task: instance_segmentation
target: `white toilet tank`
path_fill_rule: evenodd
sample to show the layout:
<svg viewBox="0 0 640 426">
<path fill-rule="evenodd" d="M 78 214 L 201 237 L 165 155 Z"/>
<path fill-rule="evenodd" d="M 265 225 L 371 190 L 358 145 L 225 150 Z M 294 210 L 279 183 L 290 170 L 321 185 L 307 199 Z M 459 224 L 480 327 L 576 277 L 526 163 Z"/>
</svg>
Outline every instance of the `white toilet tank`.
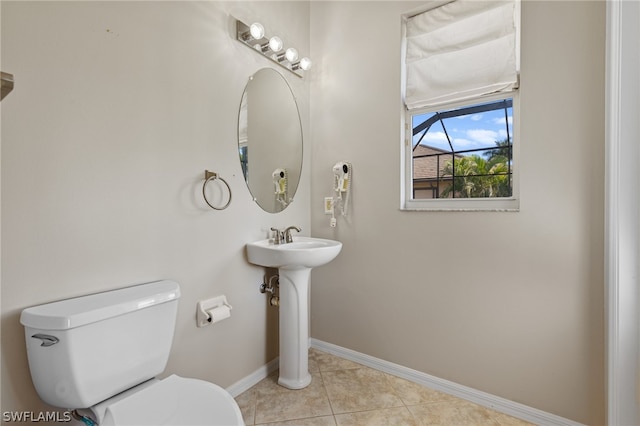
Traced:
<svg viewBox="0 0 640 426">
<path fill-rule="evenodd" d="M 21 315 L 20 322 L 24 325 L 28 359 L 32 380 L 41 399 L 51 405 L 68 409 L 87 408 L 116 394 L 154 377 L 165 369 L 172 343 L 180 289 L 176 282 L 164 280 L 46 304 L 25 309 Z"/>
</svg>

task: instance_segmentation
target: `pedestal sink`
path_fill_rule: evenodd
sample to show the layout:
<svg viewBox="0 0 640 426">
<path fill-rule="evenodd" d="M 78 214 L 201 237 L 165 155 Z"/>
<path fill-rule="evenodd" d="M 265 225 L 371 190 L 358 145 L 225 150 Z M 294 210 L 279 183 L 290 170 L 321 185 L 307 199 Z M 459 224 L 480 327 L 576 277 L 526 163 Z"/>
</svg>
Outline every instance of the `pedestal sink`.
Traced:
<svg viewBox="0 0 640 426">
<path fill-rule="evenodd" d="M 290 389 L 300 389 L 306 387 L 312 381 L 308 369 L 308 297 L 310 274 L 312 268 L 323 265 L 333 260 L 341 251 L 342 243 L 337 241 L 307 237 L 294 237 L 293 242 L 274 245 L 273 240 L 263 240 L 247 244 L 247 253 L 249 262 L 260 266 L 278 268 L 279 272 L 280 293 L 279 328 L 279 384 Z"/>
</svg>

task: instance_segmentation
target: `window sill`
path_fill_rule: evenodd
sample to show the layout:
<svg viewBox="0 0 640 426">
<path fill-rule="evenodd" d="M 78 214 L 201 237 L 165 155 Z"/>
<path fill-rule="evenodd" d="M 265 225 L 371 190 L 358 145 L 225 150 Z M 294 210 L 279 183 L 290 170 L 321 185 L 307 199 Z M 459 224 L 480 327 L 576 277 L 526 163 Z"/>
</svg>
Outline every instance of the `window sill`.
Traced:
<svg viewBox="0 0 640 426">
<path fill-rule="evenodd" d="M 476 211 L 503 212 L 519 212 L 519 200 L 515 198 L 482 198 L 480 199 L 439 199 L 417 200 L 409 200 L 403 201 L 400 210 L 403 211 L 467 211 L 471 212 Z"/>
</svg>

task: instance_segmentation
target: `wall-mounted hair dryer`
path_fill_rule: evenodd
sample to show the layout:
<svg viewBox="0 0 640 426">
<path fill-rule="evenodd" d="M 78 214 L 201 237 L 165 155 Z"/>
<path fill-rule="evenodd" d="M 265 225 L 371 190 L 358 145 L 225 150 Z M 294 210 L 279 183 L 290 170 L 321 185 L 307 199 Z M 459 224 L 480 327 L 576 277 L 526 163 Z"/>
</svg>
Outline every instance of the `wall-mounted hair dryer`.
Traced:
<svg viewBox="0 0 640 426">
<path fill-rule="evenodd" d="M 348 162 L 338 162 L 333 167 L 334 180 L 333 184 L 334 196 L 325 200 L 325 211 L 333 216 L 332 217 L 330 223 L 331 227 L 335 227 L 337 223 L 335 216 L 335 209 L 338 208 L 343 216 L 347 216 L 350 193 L 351 191 L 352 169 L 352 164 Z"/>
<path fill-rule="evenodd" d="M 333 166 L 333 170 L 335 177 L 334 187 L 334 191 L 341 192 L 347 192 L 349 188 L 349 180 L 350 167 L 351 169 L 350 163 L 343 162 L 339 162 Z"/>
<path fill-rule="evenodd" d="M 275 198 L 276 202 L 280 204 L 283 208 L 287 206 L 288 203 L 287 194 L 288 177 L 287 170 L 283 168 L 276 168 L 272 174 L 273 181 L 274 185 L 274 190 Z"/>
</svg>

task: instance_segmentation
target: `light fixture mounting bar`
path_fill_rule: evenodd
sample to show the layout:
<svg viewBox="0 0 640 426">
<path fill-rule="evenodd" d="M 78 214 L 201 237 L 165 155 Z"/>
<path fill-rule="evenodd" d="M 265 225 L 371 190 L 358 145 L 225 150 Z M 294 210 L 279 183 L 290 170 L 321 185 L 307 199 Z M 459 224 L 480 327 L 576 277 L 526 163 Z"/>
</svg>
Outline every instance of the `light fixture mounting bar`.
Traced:
<svg viewBox="0 0 640 426">
<path fill-rule="evenodd" d="M 296 63 L 297 69 L 292 68 L 294 65 L 285 60 L 279 62 L 278 58 L 283 59 L 283 52 L 275 52 L 268 48 L 270 37 L 265 34 L 262 38 L 258 39 L 253 38 L 251 35 L 249 26 L 239 20 L 236 20 L 236 39 L 241 43 L 257 53 L 290 72 L 298 77 L 303 78 L 303 70 L 299 67 L 299 63 Z M 256 45 L 263 46 L 263 49 L 256 48 Z"/>
</svg>

